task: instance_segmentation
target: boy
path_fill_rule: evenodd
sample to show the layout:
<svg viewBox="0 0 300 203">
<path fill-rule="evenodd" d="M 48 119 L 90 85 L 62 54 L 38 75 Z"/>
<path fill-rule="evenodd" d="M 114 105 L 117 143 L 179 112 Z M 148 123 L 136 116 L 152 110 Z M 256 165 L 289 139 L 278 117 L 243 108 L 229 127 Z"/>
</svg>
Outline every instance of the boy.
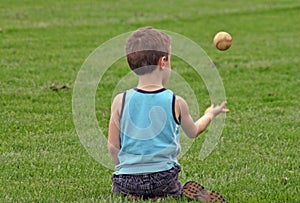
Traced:
<svg viewBox="0 0 300 203">
<path fill-rule="evenodd" d="M 192 199 L 208 201 L 225 201 L 218 193 L 207 191 L 199 184 L 192 182 L 188 182 L 183 187 L 178 179 L 178 175 L 180 168 L 177 158 L 180 152 L 179 135 L 179 127 L 181 126 L 186 135 L 191 138 L 197 137 L 200 133 L 204 131 L 214 117 L 221 113 L 230 112 L 225 108 L 226 104 L 225 100 L 221 105 L 208 107 L 203 116 L 194 122 L 189 112 L 189 108 L 185 100 L 164 87 L 170 76 L 171 70 L 171 40 L 168 35 L 150 27 L 146 27 L 137 30 L 130 35 L 126 44 L 126 53 L 127 61 L 131 69 L 138 75 L 139 79 L 137 87 L 126 91 L 116 96 L 113 101 L 111 109 L 111 116 L 109 125 L 108 146 L 111 156 L 116 166 L 116 170 L 113 175 L 112 180 L 113 184 L 112 189 L 112 193 L 119 193 L 137 198 L 152 199 L 169 196 L 177 197 L 183 195 Z"/>
</svg>

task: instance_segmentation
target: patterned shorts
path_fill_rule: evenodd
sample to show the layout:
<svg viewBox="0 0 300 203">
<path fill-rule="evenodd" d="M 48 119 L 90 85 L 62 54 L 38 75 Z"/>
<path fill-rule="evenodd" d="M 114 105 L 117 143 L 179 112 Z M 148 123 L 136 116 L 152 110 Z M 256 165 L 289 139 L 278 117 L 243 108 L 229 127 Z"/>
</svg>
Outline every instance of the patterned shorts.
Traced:
<svg viewBox="0 0 300 203">
<path fill-rule="evenodd" d="M 127 195 L 127 194 L 139 196 L 145 198 L 143 199 L 158 197 L 172 196 L 176 197 L 182 195 L 182 185 L 180 181 L 178 181 L 178 174 L 180 171 L 180 166 L 176 166 L 169 170 L 155 173 L 144 174 L 130 175 L 112 175 L 112 184 L 113 182 L 111 193 L 119 193 Z"/>
</svg>

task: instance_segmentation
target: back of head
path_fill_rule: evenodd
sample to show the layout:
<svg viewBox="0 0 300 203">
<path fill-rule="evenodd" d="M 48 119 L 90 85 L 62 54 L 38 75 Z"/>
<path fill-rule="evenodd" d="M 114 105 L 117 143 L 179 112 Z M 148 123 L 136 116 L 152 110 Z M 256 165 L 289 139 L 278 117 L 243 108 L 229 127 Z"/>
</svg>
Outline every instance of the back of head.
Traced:
<svg viewBox="0 0 300 203">
<path fill-rule="evenodd" d="M 129 37 L 126 44 L 126 55 L 128 63 L 130 67 L 136 74 L 141 75 L 148 73 L 150 73 L 157 67 L 160 57 L 165 56 L 168 60 L 168 55 L 170 51 L 171 38 L 164 33 L 151 27 L 144 27 L 146 28 L 141 28 L 132 33 Z"/>
</svg>

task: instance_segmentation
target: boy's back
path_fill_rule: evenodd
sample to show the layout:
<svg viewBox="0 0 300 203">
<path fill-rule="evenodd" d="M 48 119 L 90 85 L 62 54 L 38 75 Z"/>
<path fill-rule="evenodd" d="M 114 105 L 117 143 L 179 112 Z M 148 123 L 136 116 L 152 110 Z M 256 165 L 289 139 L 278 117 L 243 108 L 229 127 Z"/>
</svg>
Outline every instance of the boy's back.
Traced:
<svg viewBox="0 0 300 203">
<path fill-rule="evenodd" d="M 116 166 L 117 171 L 116 174 L 129 174 L 150 173 L 168 170 L 178 164 L 177 157 L 180 153 L 179 134 L 179 122 L 176 118 L 175 111 L 175 94 L 171 91 L 164 88 L 153 91 L 147 91 L 135 88 L 127 91 L 124 93 L 123 106 L 120 121 L 120 133 L 121 147 L 119 154 L 119 159 L 120 163 Z"/>
</svg>

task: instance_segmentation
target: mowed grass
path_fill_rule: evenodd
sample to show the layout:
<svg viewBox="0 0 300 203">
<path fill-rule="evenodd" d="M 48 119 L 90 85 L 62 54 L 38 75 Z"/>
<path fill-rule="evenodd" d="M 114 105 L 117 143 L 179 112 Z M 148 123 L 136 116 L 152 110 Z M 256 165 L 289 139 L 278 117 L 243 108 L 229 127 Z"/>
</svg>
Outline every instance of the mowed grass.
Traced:
<svg viewBox="0 0 300 203">
<path fill-rule="evenodd" d="M 148 25 L 161 29 L 179 33 L 198 43 L 208 54 L 215 64 L 224 83 L 228 105 L 231 111 L 226 118 L 226 124 L 219 143 L 211 155 L 202 161 L 197 158 L 206 133 L 195 140 L 191 148 L 180 161 L 182 168 L 180 179 L 183 183 L 189 180 L 201 182 L 206 188 L 218 191 L 230 202 L 300 202 L 300 196 L 300 99 L 300 73 L 299 69 L 300 51 L 299 34 L 300 2 L 289 0 L 265 1 L 153 1 L 149 2 L 129 1 L 96 2 L 92 1 L 14 1 L 2 0 L 0 4 L 0 160 L 0 202 L 124 202 L 121 198 L 110 194 L 112 170 L 106 168 L 92 158 L 81 144 L 74 126 L 72 112 L 72 92 L 76 77 L 84 61 L 92 51 L 106 41 L 120 34 Z M 129 71 L 125 60 L 121 59 L 103 76 L 97 92 L 96 110 L 99 125 L 106 134 L 112 96 L 115 86 Z M 181 74 L 195 91 L 201 113 L 210 104 L 210 98 L 200 77 L 195 76 L 193 69 L 174 56 L 173 64 L 174 70 Z M 212 44 L 213 35 L 220 30 L 229 31 L 233 37 L 233 45 L 227 52 L 217 51 Z M 185 198 L 179 199 L 168 198 L 165 202 L 187 202 Z"/>
</svg>

